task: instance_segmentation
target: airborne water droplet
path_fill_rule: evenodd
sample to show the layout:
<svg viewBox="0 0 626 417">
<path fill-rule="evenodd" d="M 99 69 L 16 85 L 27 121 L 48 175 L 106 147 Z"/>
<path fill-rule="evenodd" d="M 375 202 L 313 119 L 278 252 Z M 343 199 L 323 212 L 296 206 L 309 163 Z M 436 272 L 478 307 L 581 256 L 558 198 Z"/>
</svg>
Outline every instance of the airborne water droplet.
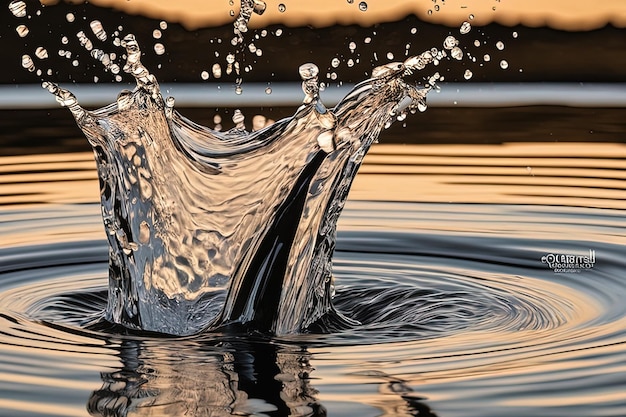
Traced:
<svg viewBox="0 0 626 417">
<path fill-rule="evenodd" d="M 351 52 L 354 52 L 355 51 L 357 46 L 355 42 L 350 42 L 348 46 Z"/>
<path fill-rule="evenodd" d="M 162 32 L 160 30 L 156 29 L 154 31 L 153 29 L 153 34 L 152 34 L 154 39 L 160 39 L 162 36 Z"/>
<path fill-rule="evenodd" d="M 503 50 L 505 47 L 503 42 L 502 41 L 498 41 L 496 44 L 496 48 L 499 50 Z"/>
<path fill-rule="evenodd" d="M 168 26 L 167 22 L 165 21 L 161 21 L 159 25 L 159 26 L 162 30 L 166 30 Z"/>
<path fill-rule="evenodd" d="M 464 78 L 467 80 L 471 79 L 473 75 L 473 73 L 468 69 L 467 69 L 464 74 Z"/>
<path fill-rule="evenodd" d="M 212 72 L 214 77 L 216 78 L 220 78 L 222 75 L 222 70 L 220 64 L 216 63 L 212 66 Z"/>
<path fill-rule="evenodd" d="M 156 43 L 154 46 L 155 53 L 158 55 L 162 55 L 165 53 L 165 49 L 164 45 L 160 43 Z"/>
<path fill-rule="evenodd" d="M 509 65 L 507 61 L 505 60 L 501 60 L 500 65 L 501 68 L 503 69 L 507 69 Z"/>
<path fill-rule="evenodd" d="M 444 48 L 449 50 L 453 48 L 458 45 L 458 43 L 457 39 L 453 36 L 449 36 L 447 37 L 446 37 L 443 44 L 444 46 Z"/>
<path fill-rule="evenodd" d="M 460 29 L 459 29 L 461 34 L 466 34 L 470 32 L 471 30 L 471 24 L 468 22 L 466 21 L 461 25 Z"/>
<path fill-rule="evenodd" d="M 269 95 L 270 93 L 271 95 L 272 91 L 271 87 L 266 87 L 265 92 L 265 93 Z"/>
<path fill-rule="evenodd" d="M 318 67 L 315 64 L 311 63 L 307 63 L 302 65 L 299 67 L 299 73 L 302 79 L 305 80 L 309 80 L 314 78 L 318 76 L 319 71 Z"/>
<path fill-rule="evenodd" d="M 29 31 L 28 27 L 24 25 L 20 25 L 16 27 L 16 31 L 20 37 L 24 37 L 28 35 Z"/>
<path fill-rule="evenodd" d="M 201 73 L 201 77 L 204 81 L 205 80 L 209 79 L 209 73 L 206 71 L 202 71 Z"/>
<path fill-rule="evenodd" d="M 388 52 L 386 56 L 388 57 L 386 58 L 390 60 L 394 59 L 394 54 L 392 52 Z"/>
<path fill-rule="evenodd" d="M 518 36 L 518 32 L 514 31 L 512 34 L 513 39 L 514 38 L 517 38 Z"/>
<path fill-rule="evenodd" d="M 67 12 L 66 17 L 67 22 L 71 23 L 75 21 L 75 15 L 72 13 L 68 13 Z"/>
<path fill-rule="evenodd" d="M 18 0 L 14 0 L 8 6 L 10 10 L 15 17 L 21 18 L 26 16 L 26 5 L 24 1 Z"/>
<path fill-rule="evenodd" d="M 89 23 L 93 33 L 100 41 L 106 41 L 107 37 L 107 35 L 100 21 L 96 20 L 95 20 Z"/>
<path fill-rule="evenodd" d="M 282 13 L 286 11 L 286 7 L 285 4 L 282 3 L 278 5 L 278 11 Z"/>
<path fill-rule="evenodd" d="M 38 47 L 35 52 L 35 55 L 40 59 L 44 59 L 48 58 L 48 53 L 46 49 L 42 47 Z"/>
<path fill-rule="evenodd" d="M 451 54 L 452 57 L 457 60 L 462 60 L 463 57 L 463 53 L 461 49 L 457 46 L 452 49 Z"/>
<path fill-rule="evenodd" d="M 22 56 L 21 64 L 22 62 L 22 67 L 26 69 L 30 72 L 34 72 L 35 71 L 35 67 L 31 57 L 26 54 Z"/>
<path fill-rule="evenodd" d="M 333 58 L 331 61 L 331 65 L 333 68 L 337 68 L 340 64 L 340 60 L 337 58 Z"/>
<path fill-rule="evenodd" d="M 483 58 L 483 59 L 485 62 L 489 62 L 490 60 L 490 56 L 489 54 L 485 54 Z"/>
<path fill-rule="evenodd" d="M 359 3 L 359 10 L 363 12 L 367 11 L 368 7 L 367 3 L 364 1 L 363 1 Z"/>
</svg>

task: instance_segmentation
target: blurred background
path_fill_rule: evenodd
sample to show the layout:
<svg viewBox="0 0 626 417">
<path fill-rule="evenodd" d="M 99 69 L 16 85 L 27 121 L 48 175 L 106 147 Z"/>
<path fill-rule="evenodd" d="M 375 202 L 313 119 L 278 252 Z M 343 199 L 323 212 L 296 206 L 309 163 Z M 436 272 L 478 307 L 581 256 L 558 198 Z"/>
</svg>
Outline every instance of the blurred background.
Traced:
<svg viewBox="0 0 626 417">
<path fill-rule="evenodd" d="M 443 77 L 440 93 L 429 94 L 429 110 L 396 124 L 381 137 L 383 143 L 489 143 L 546 141 L 565 142 L 611 142 L 624 141 L 626 93 L 626 8 L 621 1 L 608 1 L 596 4 L 580 1 L 529 2 L 525 1 L 377 1 L 327 0 L 312 2 L 268 1 L 263 15 L 254 14 L 236 59 L 240 62 L 240 75 L 226 73 L 227 55 L 238 50 L 231 45 L 234 21 L 240 4 L 223 0 L 211 2 L 211 6 L 192 0 L 178 2 L 131 0 L 98 0 L 90 2 L 26 2 L 26 17 L 18 18 L 4 7 L 0 35 L 5 59 L 0 69 L 0 155 L 85 151 L 90 149 L 67 111 L 59 107 L 52 97 L 36 85 L 46 78 L 76 91 L 80 103 L 91 109 L 113 101 L 117 92 L 132 85 L 128 76 L 120 83 L 80 46 L 77 34 L 83 30 L 98 48 L 121 55 L 123 50 L 112 45 L 113 32 L 134 33 L 143 49 L 143 62 L 164 86 L 179 86 L 164 91 L 176 97 L 178 110 L 197 122 L 213 127 L 216 113 L 222 118 L 223 128 L 228 129 L 232 108 L 242 108 L 249 124 L 253 114 L 262 114 L 273 120 L 292 115 L 301 97 L 298 68 L 304 62 L 314 62 L 320 67 L 320 80 L 328 85 L 321 98 L 330 106 L 353 83 L 368 78 L 373 67 L 392 61 L 400 61 L 434 47 L 441 49 L 445 37 L 454 35 L 465 54 L 461 61 L 450 59 L 413 76 L 416 83 L 438 71 Z M 106 42 L 99 42 L 89 26 L 93 20 L 99 20 L 109 36 Z M 42 75 L 23 69 L 22 55 L 29 54 Z M 459 28 L 464 20 L 473 26 L 468 34 L 460 34 Z M 49 57 L 39 60 L 34 51 L 43 46 Z M 243 95 L 234 94 L 237 78 L 242 82 Z M 29 33 L 20 37 L 18 25 L 26 26 Z M 216 79 L 213 69 L 220 64 L 222 76 Z M 282 87 L 289 92 L 285 98 L 278 93 Z M 275 93 L 264 93 L 268 87 Z"/>
</svg>

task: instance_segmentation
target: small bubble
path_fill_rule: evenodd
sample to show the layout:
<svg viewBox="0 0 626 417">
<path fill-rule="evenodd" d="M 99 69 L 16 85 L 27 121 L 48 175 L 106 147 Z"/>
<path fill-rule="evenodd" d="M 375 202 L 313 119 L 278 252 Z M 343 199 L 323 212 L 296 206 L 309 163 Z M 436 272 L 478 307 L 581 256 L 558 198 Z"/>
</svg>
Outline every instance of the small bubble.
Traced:
<svg viewBox="0 0 626 417">
<path fill-rule="evenodd" d="M 159 24 L 160 29 L 162 30 L 166 30 L 168 27 L 168 25 L 166 21 L 161 21 Z"/>
<path fill-rule="evenodd" d="M 471 79 L 473 75 L 473 73 L 468 69 L 467 69 L 464 74 L 464 78 L 467 80 Z"/>
<path fill-rule="evenodd" d="M 278 6 L 278 11 L 282 13 L 286 11 L 286 5 L 282 3 L 281 2 Z"/>
<path fill-rule="evenodd" d="M 154 50 L 157 55 L 162 55 L 165 53 L 165 49 L 164 45 L 160 43 L 156 43 L 154 46 Z"/>
<path fill-rule="evenodd" d="M 30 73 L 35 71 L 34 61 L 33 63 L 32 58 L 28 55 L 26 54 L 22 56 L 22 58 L 21 63 L 23 68 L 27 69 Z"/>
<path fill-rule="evenodd" d="M 22 18 L 26 16 L 26 5 L 24 1 L 18 0 L 14 0 L 8 6 L 10 10 L 15 17 Z"/>
<path fill-rule="evenodd" d="M 269 95 L 272 93 L 272 88 L 270 87 L 266 87 L 265 92 L 268 96 Z"/>
<path fill-rule="evenodd" d="M 20 25 L 16 27 L 16 31 L 19 36 L 23 38 L 24 37 L 28 35 L 29 31 L 28 27 L 24 25 Z"/>
<path fill-rule="evenodd" d="M 46 49 L 42 47 L 38 47 L 35 52 L 35 55 L 40 59 L 44 59 L 48 58 L 48 53 Z"/>
<path fill-rule="evenodd" d="M 359 10 L 363 12 L 367 11 L 368 7 L 367 3 L 364 1 L 363 1 L 359 3 Z"/>
<path fill-rule="evenodd" d="M 67 22 L 71 23 L 75 21 L 75 15 L 72 13 L 68 13 L 67 12 L 66 17 Z"/>
<path fill-rule="evenodd" d="M 387 59 L 391 60 L 394 59 L 394 54 L 392 52 L 388 52 L 386 56 L 387 58 Z"/>
<path fill-rule="evenodd" d="M 469 22 L 465 21 L 466 22 L 463 22 L 460 28 L 460 33 L 462 34 L 466 34 L 470 32 L 471 30 L 471 25 Z"/>
<path fill-rule="evenodd" d="M 204 81 L 205 80 L 209 79 L 209 75 L 208 71 L 202 71 L 201 73 L 201 77 Z"/>
<path fill-rule="evenodd" d="M 509 65 L 507 61 L 505 60 L 501 60 L 500 63 L 500 67 L 503 69 L 507 69 Z"/>
<path fill-rule="evenodd" d="M 491 59 L 489 54 L 485 54 L 483 58 L 483 59 L 485 62 L 489 62 L 490 60 Z"/>
<path fill-rule="evenodd" d="M 496 44 L 497 49 L 499 50 L 503 50 L 505 47 L 504 43 L 502 41 L 498 41 Z"/>
<path fill-rule="evenodd" d="M 154 29 L 152 35 L 154 39 L 160 39 L 162 36 L 162 32 L 160 30 L 156 29 Z"/>
</svg>

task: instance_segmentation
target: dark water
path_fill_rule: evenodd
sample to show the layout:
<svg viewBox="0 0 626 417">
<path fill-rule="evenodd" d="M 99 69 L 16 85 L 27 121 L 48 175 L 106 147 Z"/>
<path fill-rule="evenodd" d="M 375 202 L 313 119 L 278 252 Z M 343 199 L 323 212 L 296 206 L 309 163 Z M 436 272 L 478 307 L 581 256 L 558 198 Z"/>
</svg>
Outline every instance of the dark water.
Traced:
<svg viewBox="0 0 626 417">
<path fill-rule="evenodd" d="M 324 335 L 308 334 L 268 340 L 258 335 L 210 334 L 179 338 L 130 333 L 93 324 L 106 306 L 107 248 L 100 214 L 97 178 L 91 153 L 41 154 L 0 158 L 0 416 L 180 415 L 483 416 L 626 416 L 626 310 L 624 188 L 626 147 L 619 143 L 528 143 L 481 145 L 386 145 L 383 141 L 368 153 L 340 221 L 334 269 L 337 284 L 336 307 L 362 323 L 360 327 Z M 586 257 L 595 256 L 571 271 L 556 272 L 541 260 L 551 254 Z"/>
</svg>

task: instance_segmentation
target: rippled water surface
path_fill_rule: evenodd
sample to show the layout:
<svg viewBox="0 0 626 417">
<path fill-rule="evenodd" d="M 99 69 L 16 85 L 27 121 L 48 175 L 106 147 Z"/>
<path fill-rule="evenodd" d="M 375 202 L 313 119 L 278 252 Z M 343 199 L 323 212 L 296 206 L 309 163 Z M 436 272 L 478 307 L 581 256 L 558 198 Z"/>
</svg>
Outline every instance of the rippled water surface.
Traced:
<svg viewBox="0 0 626 417">
<path fill-rule="evenodd" d="M 108 253 L 100 213 L 97 176 L 91 153 L 0 157 L 0 416 L 195 415 L 467 416 L 626 416 L 626 294 L 625 145 L 613 143 L 525 143 L 492 145 L 375 145 L 367 156 L 340 221 L 334 270 L 338 286 L 335 301 L 339 310 L 363 323 L 343 332 L 268 340 L 258 335 L 210 334 L 181 338 L 122 332 L 98 321 L 106 303 Z M 541 261 L 551 254 L 594 257 L 582 266 L 560 270 Z"/>
</svg>

